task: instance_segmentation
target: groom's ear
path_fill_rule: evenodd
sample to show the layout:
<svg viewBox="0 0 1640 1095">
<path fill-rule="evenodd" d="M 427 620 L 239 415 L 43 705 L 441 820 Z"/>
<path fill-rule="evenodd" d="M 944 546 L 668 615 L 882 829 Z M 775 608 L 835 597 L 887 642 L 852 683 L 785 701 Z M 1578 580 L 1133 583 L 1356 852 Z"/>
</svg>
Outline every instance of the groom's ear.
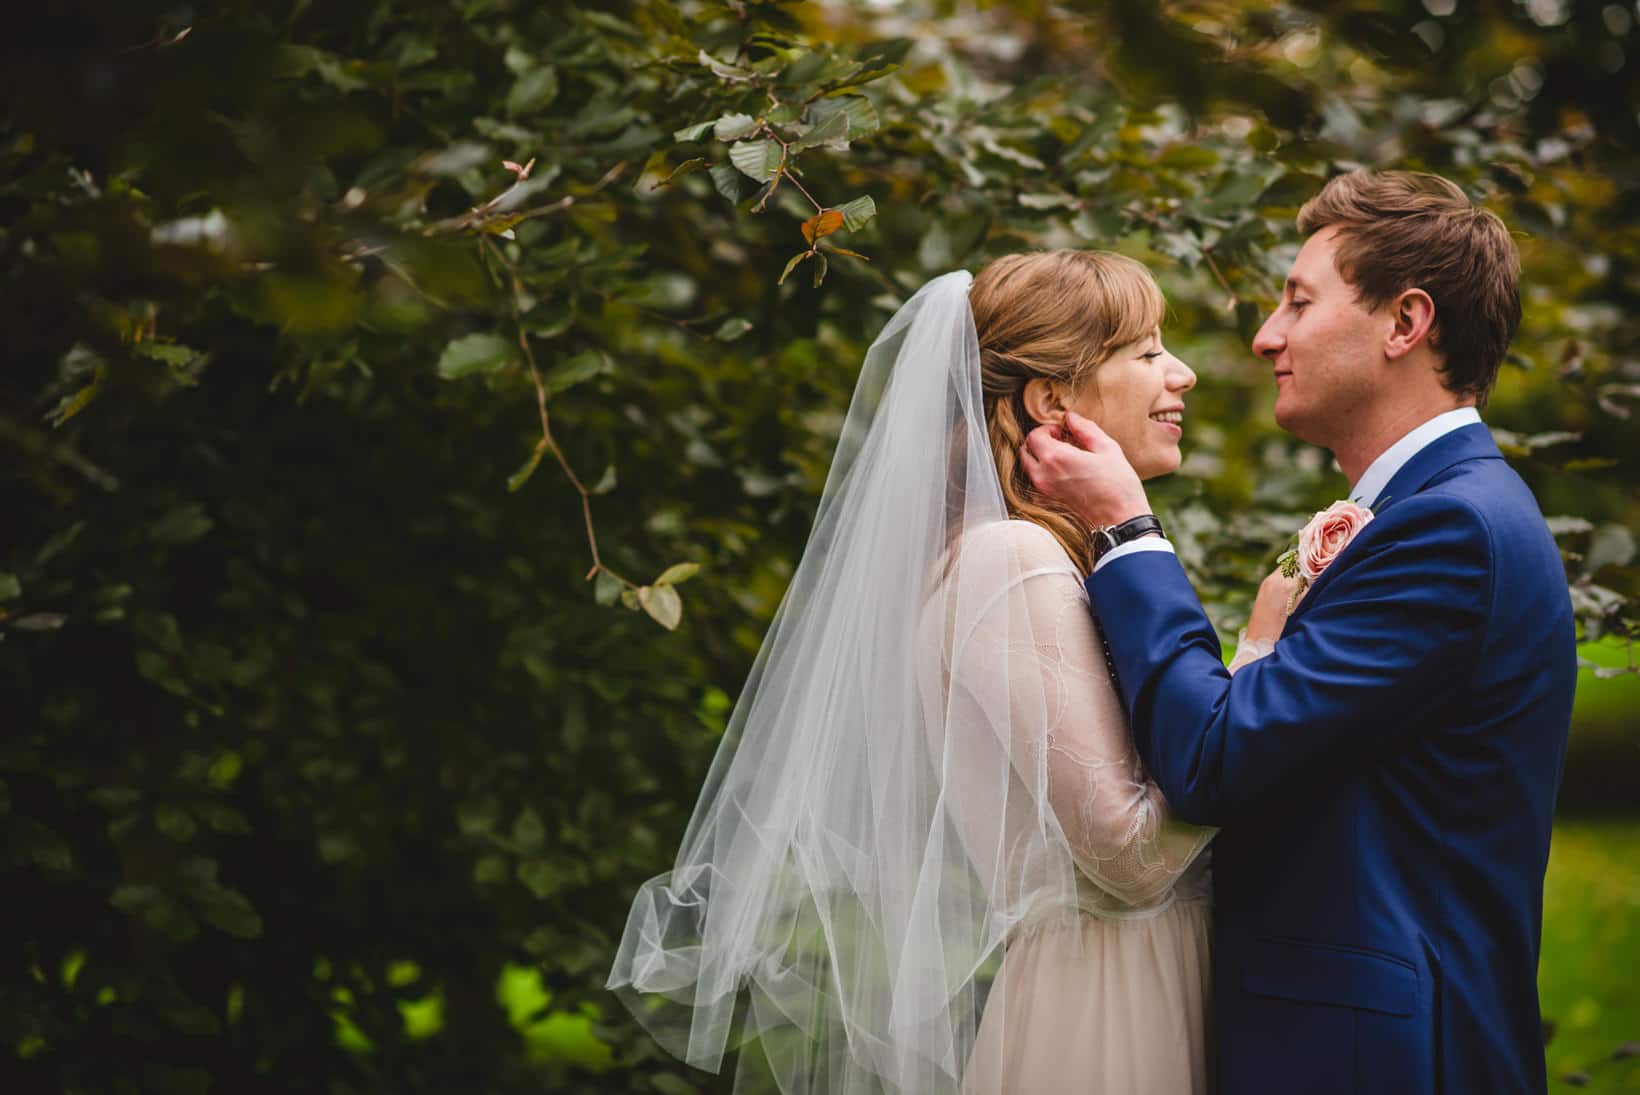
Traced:
<svg viewBox="0 0 1640 1095">
<path fill-rule="evenodd" d="M 1062 398 L 1059 385 L 1047 378 L 1037 377 L 1027 382 L 1021 394 L 1025 410 L 1036 423 L 1058 425 L 1063 422 L 1067 408 Z"/>
<path fill-rule="evenodd" d="M 1420 288 L 1412 288 L 1404 291 L 1390 302 L 1393 326 L 1385 345 L 1385 355 L 1392 360 L 1398 360 L 1426 341 L 1435 319 L 1435 309 L 1431 296 Z"/>
</svg>

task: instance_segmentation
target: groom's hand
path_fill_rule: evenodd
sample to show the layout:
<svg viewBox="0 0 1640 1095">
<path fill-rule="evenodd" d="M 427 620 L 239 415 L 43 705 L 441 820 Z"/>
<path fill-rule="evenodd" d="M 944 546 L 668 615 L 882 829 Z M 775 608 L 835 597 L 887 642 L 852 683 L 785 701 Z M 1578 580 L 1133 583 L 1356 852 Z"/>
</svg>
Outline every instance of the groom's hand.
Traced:
<svg viewBox="0 0 1640 1095">
<path fill-rule="evenodd" d="M 1143 487 L 1119 446 L 1092 421 L 1069 411 L 1062 426 L 1040 425 L 1027 436 L 1020 458 L 1032 483 L 1040 491 L 1071 509 L 1091 527 L 1113 525 L 1151 512 Z"/>
</svg>

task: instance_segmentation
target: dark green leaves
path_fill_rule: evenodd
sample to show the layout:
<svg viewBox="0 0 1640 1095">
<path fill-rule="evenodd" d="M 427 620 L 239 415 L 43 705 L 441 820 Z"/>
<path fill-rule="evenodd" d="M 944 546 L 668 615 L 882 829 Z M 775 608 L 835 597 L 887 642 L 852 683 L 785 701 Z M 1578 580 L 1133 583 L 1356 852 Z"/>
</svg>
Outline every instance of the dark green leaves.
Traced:
<svg viewBox="0 0 1640 1095">
<path fill-rule="evenodd" d="M 765 140 L 745 141 L 734 144 L 729 151 L 730 160 L 734 167 L 754 181 L 766 182 L 771 179 L 784 161 L 782 150 L 775 141 Z"/>
<path fill-rule="evenodd" d="M 456 379 L 470 375 L 494 372 L 514 362 L 516 344 L 501 335 L 489 333 L 474 333 L 453 340 L 446 346 L 437 363 L 437 373 L 445 379 Z"/>
<path fill-rule="evenodd" d="M 609 368 L 608 358 L 601 351 L 589 350 L 572 356 L 547 370 L 544 379 L 544 386 L 548 396 L 556 395 L 598 375 Z"/>
<path fill-rule="evenodd" d="M 508 95 L 506 105 L 507 113 L 511 116 L 520 116 L 534 113 L 551 104 L 558 94 L 558 78 L 556 69 L 550 66 L 529 69 L 518 78 Z"/>
</svg>

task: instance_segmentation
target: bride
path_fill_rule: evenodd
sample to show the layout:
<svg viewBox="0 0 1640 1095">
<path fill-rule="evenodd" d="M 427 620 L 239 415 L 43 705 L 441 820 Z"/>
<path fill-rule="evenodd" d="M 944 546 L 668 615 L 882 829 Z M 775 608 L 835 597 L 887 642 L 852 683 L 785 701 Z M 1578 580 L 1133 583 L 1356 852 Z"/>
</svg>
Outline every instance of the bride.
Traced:
<svg viewBox="0 0 1640 1095">
<path fill-rule="evenodd" d="M 1160 343 L 1164 299 L 1143 265 L 1111 253 L 1062 251 L 1016 255 L 931 280 L 898 311 L 868 352 L 805 552 L 726 729 L 672 871 L 647 882 L 635 898 L 608 984 L 670 1053 L 714 1073 L 737 1047 L 736 1091 L 944 1093 L 1207 1092 L 1210 1072 L 1208 846 L 1213 832 L 1173 821 L 1133 748 L 1081 582 L 1093 563 L 1088 530 L 1033 490 L 1016 456 L 1027 432 L 1075 411 L 1099 423 L 1144 478 L 1177 469 L 1184 394 L 1196 376 Z M 1237 661 L 1270 650 L 1283 609 L 1262 593 Z"/>
</svg>

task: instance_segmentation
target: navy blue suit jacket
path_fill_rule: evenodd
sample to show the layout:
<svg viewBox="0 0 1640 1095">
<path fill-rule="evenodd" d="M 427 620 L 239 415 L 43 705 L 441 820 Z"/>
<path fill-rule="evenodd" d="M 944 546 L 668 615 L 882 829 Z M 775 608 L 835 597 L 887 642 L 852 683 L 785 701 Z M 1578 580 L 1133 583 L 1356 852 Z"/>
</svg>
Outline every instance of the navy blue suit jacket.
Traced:
<svg viewBox="0 0 1640 1095">
<path fill-rule="evenodd" d="M 1414 456 L 1386 486 L 1376 515 L 1299 602 L 1274 653 L 1230 677 L 1222 666 L 1219 642 L 1175 556 L 1162 552 L 1136 552 L 1101 567 L 1086 586 L 1107 637 L 1141 756 L 1179 818 L 1222 828 L 1213 848 L 1215 911 L 1214 992 L 1219 1095 L 1278 1092 L 1488 1093 L 1541 1092 L 1547 1088 L 1536 983 L 1543 882 L 1576 676 L 1573 618 L 1560 555 L 1531 493 L 1504 461 L 1484 424 L 1445 434 Z"/>
</svg>

